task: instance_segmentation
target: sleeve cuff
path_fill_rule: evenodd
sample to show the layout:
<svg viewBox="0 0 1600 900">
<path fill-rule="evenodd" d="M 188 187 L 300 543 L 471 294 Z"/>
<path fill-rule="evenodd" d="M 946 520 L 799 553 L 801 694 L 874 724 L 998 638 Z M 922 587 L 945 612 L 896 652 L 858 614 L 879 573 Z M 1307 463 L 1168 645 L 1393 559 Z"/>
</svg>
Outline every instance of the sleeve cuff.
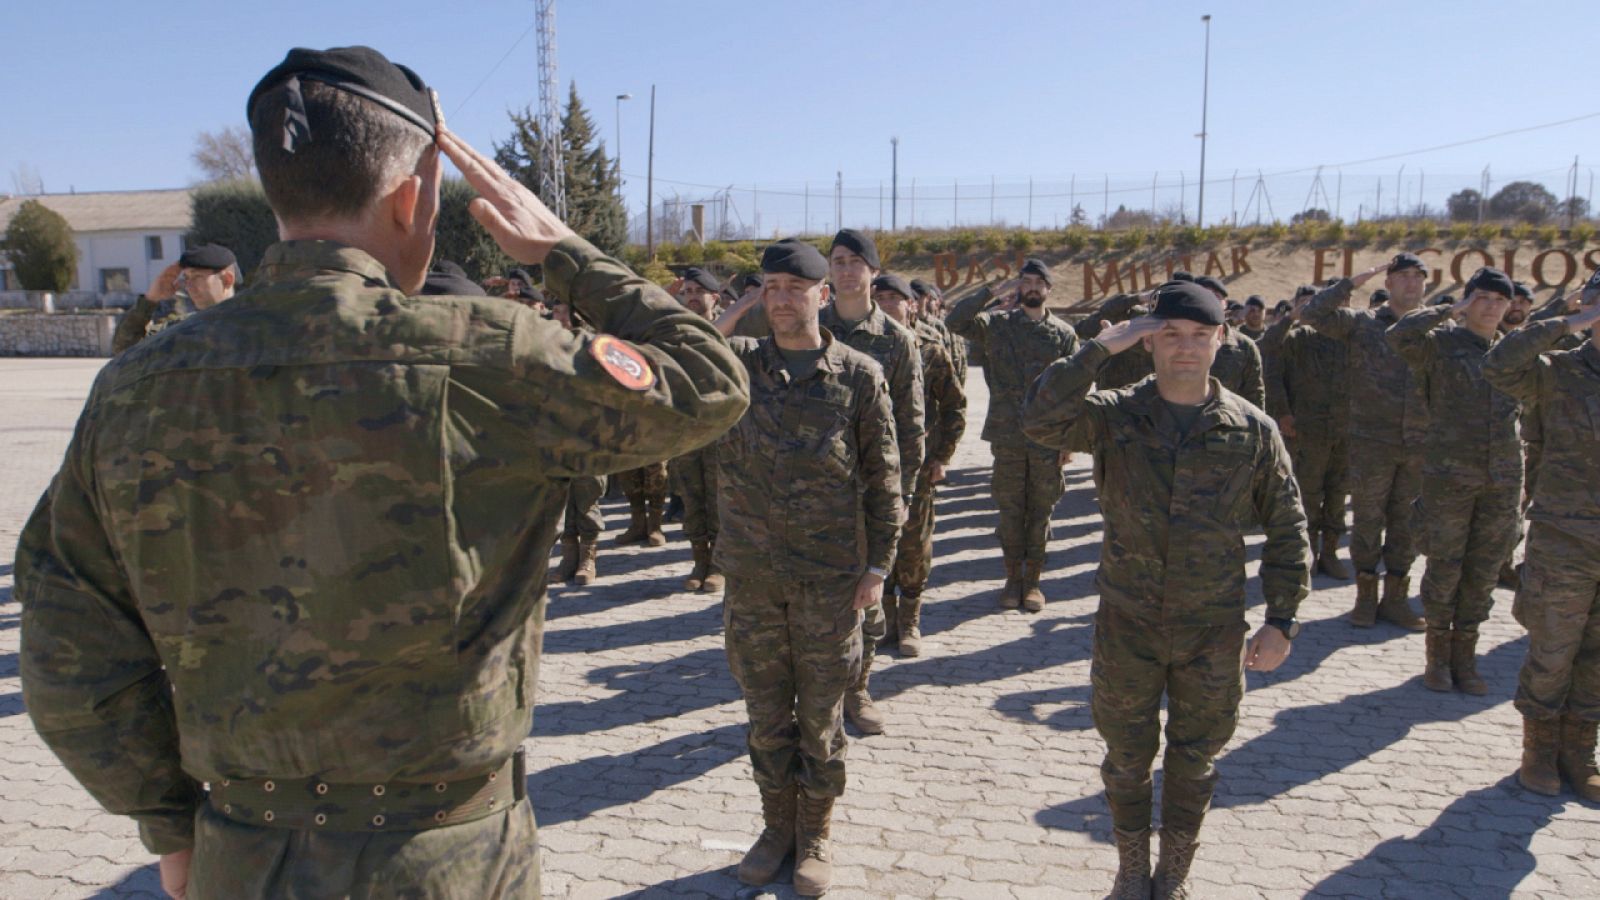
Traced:
<svg viewBox="0 0 1600 900">
<path fill-rule="evenodd" d="M 558 242 L 552 249 L 543 264 L 545 286 L 557 296 L 571 302 L 575 301 L 571 293 L 573 284 L 577 277 L 590 262 L 605 257 L 600 251 L 582 237 L 575 235 Z"/>
</svg>

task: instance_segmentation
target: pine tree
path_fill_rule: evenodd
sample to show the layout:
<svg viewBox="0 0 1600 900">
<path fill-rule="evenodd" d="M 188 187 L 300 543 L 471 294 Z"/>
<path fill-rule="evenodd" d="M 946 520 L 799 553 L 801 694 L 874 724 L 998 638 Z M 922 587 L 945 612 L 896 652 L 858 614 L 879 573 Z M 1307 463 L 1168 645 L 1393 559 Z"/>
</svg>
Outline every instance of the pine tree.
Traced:
<svg viewBox="0 0 1600 900">
<path fill-rule="evenodd" d="M 604 253 L 618 256 L 626 243 L 626 215 L 619 196 L 618 173 L 602 142 L 597 140 L 593 119 L 582 104 L 574 83 L 570 86 L 569 99 L 561 123 L 561 144 L 567 203 L 567 223 Z M 496 145 L 495 158 L 512 176 L 544 199 L 538 177 L 538 162 L 541 137 L 536 114 L 528 107 L 521 112 L 510 114 L 513 131 L 507 141 Z"/>
</svg>

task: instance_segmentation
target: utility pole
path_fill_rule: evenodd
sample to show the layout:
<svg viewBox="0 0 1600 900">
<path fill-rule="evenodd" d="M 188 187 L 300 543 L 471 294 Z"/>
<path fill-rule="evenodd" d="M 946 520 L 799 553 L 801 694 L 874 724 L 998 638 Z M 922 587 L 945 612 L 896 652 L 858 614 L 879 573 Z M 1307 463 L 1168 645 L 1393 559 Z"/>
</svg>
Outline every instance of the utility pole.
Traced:
<svg viewBox="0 0 1600 900">
<path fill-rule="evenodd" d="M 1205 24 L 1205 50 L 1203 78 L 1202 126 L 1199 136 L 1201 140 L 1199 197 L 1197 215 L 1197 224 L 1204 226 L 1205 159 L 1206 155 L 1209 78 L 1209 42 L 1211 15 L 1207 14 L 1202 16 L 1202 20 Z"/>
<path fill-rule="evenodd" d="M 897 229 L 898 170 L 898 151 L 899 137 L 891 137 L 892 157 L 891 195 L 890 208 L 890 227 L 892 231 Z"/>
<path fill-rule="evenodd" d="M 647 259 L 654 260 L 653 203 L 653 173 L 655 109 L 656 87 L 652 83 L 651 90 L 651 100 L 649 126 L 647 175 Z"/>
</svg>

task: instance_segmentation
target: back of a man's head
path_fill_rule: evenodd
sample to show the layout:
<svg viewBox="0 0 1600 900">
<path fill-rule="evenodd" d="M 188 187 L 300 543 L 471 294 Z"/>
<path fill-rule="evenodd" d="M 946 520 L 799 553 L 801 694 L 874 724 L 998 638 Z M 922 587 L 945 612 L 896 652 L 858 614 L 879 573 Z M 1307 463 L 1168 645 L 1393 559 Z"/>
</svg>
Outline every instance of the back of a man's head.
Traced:
<svg viewBox="0 0 1600 900">
<path fill-rule="evenodd" d="M 308 79 L 299 85 L 311 139 L 299 142 L 292 151 L 285 149 L 284 124 L 290 94 L 284 89 L 265 90 L 249 112 L 255 160 L 268 201 L 281 221 L 295 223 L 357 218 L 396 180 L 413 173 L 431 141 L 423 131 L 375 103 L 354 94 Z"/>
</svg>

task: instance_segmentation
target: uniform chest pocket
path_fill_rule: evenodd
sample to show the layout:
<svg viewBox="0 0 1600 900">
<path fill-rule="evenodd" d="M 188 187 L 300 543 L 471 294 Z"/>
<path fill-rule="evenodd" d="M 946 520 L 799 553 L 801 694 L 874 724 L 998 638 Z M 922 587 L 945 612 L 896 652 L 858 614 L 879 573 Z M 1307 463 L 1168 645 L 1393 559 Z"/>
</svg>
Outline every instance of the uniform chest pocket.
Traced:
<svg viewBox="0 0 1600 900">
<path fill-rule="evenodd" d="M 824 474 L 841 482 L 849 480 L 856 467 L 857 455 L 847 410 L 828 404 L 815 404 L 801 416 L 797 437 L 800 450 L 809 462 Z"/>
<path fill-rule="evenodd" d="M 1188 474 L 1192 481 L 1192 495 L 1199 505 L 1210 509 L 1215 516 L 1224 521 L 1238 521 L 1250 507 L 1249 486 L 1253 477 L 1258 450 L 1258 440 L 1254 435 L 1234 432 L 1206 434 L 1203 446 L 1186 455 Z"/>
</svg>

